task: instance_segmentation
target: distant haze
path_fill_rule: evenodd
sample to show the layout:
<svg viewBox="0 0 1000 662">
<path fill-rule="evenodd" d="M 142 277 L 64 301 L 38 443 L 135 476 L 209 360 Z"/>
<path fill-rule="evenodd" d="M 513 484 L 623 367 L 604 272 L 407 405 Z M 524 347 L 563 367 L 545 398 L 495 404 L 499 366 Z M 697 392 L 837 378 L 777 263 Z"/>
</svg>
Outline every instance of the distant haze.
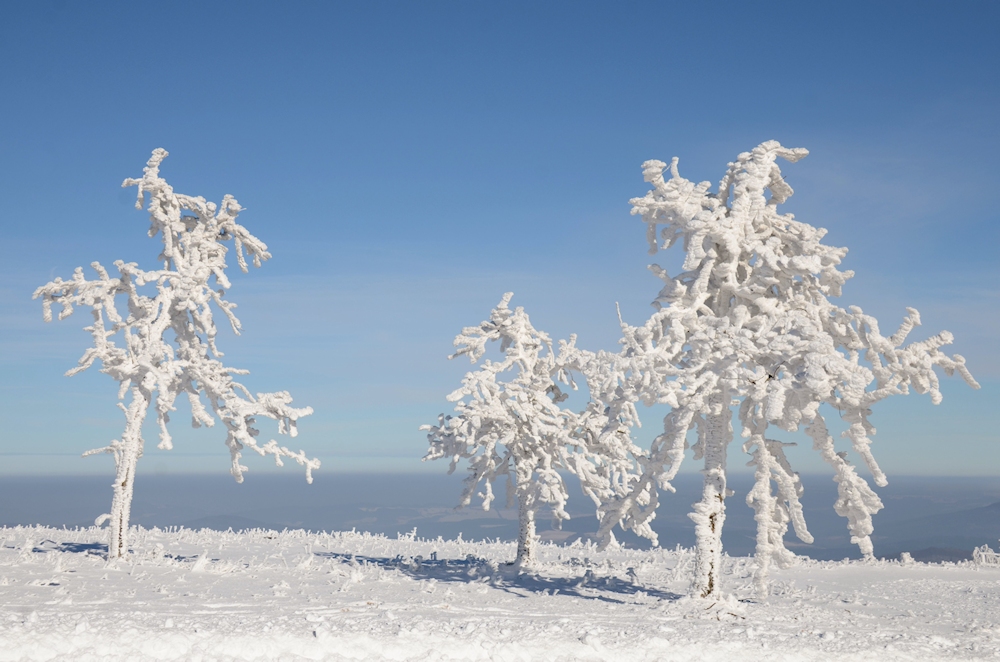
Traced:
<svg viewBox="0 0 1000 662">
<path fill-rule="evenodd" d="M 242 485 L 223 475 L 144 476 L 137 480 L 132 522 L 144 526 L 232 529 L 253 528 L 369 531 L 393 536 L 416 529 L 419 537 L 515 540 L 517 533 L 517 511 L 503 508 L 503 486 L 497 509 L 487 514 L 474 503 L 464 510 L 455 510 L 461 487 L 461 477 L 396 474 L 320 474 L 313 485 L 307 485 L 301 476 L 250 475 Z M 894 557 L 904 550 L 934 561 L 968 557 L 973 547 L 988 544 L 996 550 L 1000 531 L 1000 478 L 965 478 L 897 477 L 879 492 L 886 508 L 875 517 L 875 555 Z M 0 525 L 39 524 L 74 527 L 91 525 L 96 516 L 109 510 L 111 477 L 18 477 L 0 478 Z M 797 553 L 823 559 L 858 558 L 857 548 L 850 544 L 845 521 L 832 511 L 837 489 L 829 476 L 806 475 L 804 504 L 807 523 L 817 542 L 811 545 L 800 544 L 789 534 L 789 547 Z M 700 495 L 700 475 L 685 475 L 676 480 L 678 494 L 663 494 L 654 525 L 663 547 L 694 546 L 693 525 L 686 515 Z M 755 530 L 752 511 L 743 502 L 752 478 L 738 474 L 730 482 L 737 495 L 728 500 L 724 539 L 725 550 L 732 555 L 753 554 Z M 569 511 L 573 516 L 560 531 L 551 531 L 543 517 L 541 525 L 542 538 L 562 543 L 587 537 L 596 530 L 596 518 L 588 500 L 572 485 Z M 647 543 L 627 534 L 619 536 L 625 544 L 643 546 Z"/>
</svg>

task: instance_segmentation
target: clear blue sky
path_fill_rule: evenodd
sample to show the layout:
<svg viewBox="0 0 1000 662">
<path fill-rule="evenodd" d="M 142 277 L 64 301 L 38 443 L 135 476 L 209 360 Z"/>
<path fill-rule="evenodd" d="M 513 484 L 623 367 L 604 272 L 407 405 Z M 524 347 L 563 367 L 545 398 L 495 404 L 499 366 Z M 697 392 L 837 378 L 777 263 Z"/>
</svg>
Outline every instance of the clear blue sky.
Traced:
<svg viewBox="0 0 1000 662">
<path fill-rule="evenodd" d="M 324 459 L 324 470 L 445 471 L 418 463 L 426 444 L 417 427 L 451 408 L 445 399 L 469 366 L 445 359 L 458 329 L 483 319 L 506 290 L 555 338 L 578 332 L 581 347 L 613 349 L 617 340 L 616 301 L 633 324 L 644 320 L 660 282 L 648 273 L 644 228 L 629 212 L 628 199 L 645 192 L 640 163 L 679 155 L 687 178 L 717 182 L 730 158 L 768 138 L 812 150 L 809 158 L 784 170 L 797 195 L 785 206 L 801 220 L 829 229 L 828 242 L 851 248 L 846 265 L 857 272 L 841 303 L 860 305 L 893 329 L 909 305 L 922 310 L 925 334 L 949 328 L 984 389 L 976 392 L 950 379 L 940 408 L 921 395 L 898 399 L 878 409 L 875 453 L 888 473 L 1000 473 L 1000 377 L 996 183 L 1000 106 L 1000 5 L 994 2 L 735 3 L 650 2 L 79 3 L 42 1 L 0 6 L 0 473 L 111 472 L 111 459 L 77 456 L 121 434 L 113 381 L 98 373 L 62 377 L 89 343 L 84 310 L 61 323 L 43 324 L 34 288 L 81 265 L 124 259 L 152 267 L 159 245 L 145 236 L 146 215 L 131 208 L 135 193 L 118 188 L 124 177 L 138 176 L 152 148 L 171 151 L 162 173 L 179 191 L 215 199 L 232 192 L 246 208 L 241 222 L 270 245 L 274 259 L 236 282 L 230 293 L 247 328 L 242 337 L 220 336 L 229 363 L 253 371 L 245 381 L 252 390 L 287 390 L 318 413 L 302 422 L 297 444 Z M 181 412 L 174 419 L 177 450 L 158 452 L 151 433 L 140 471 L 228 470 L 221 429 L 192 432 Z M 822 469 L 805 447 L 796 458 L 804 470 Z M 655 432 L 658 423 L 648 415 L 643 440 Z"/>
</svg>

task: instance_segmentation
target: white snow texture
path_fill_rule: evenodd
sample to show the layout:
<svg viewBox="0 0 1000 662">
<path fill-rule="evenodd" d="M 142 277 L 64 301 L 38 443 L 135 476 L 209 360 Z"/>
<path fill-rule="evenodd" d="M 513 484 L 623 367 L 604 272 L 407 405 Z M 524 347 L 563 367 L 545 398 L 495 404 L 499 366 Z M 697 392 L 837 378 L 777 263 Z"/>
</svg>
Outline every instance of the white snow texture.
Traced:
<svg viewBox="0 0 1000 662">
<path fill-rule="evenodd" d="M 170 531 L 133 529 L 131 561 L 108 568 L 103 558 L 104 531 L 21 527 L 0 530 L 0 661 L 193 660 L 223 662 L 232 660 L 557 661 L 687 662 L 997 660 L 1000 641 L 1000 570 L 967 563 L 934 565 L 888 561 L 821 562 L 806 559 L 790 569 L 775 569 L 770 602 L 754 600 L 752 560 L 723 556 L 721 582 L 728 599 L 709 601 L 684 596 L 696 558 L 690 550 L 599 550 L 592 544 L 538 545 L 535 572 L 518 575 L 503 564 L 516 552 L 514 543 L 424 540 L 409 535 L 394 539 L 362 533 Z"/>
</svg>

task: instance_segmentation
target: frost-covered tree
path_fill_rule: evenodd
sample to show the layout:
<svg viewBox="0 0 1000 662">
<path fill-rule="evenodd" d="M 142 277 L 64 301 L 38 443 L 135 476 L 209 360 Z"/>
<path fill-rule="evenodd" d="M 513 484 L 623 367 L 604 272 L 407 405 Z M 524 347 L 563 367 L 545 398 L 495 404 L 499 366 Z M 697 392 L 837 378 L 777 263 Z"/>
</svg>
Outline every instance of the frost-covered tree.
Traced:
<svg viewBox="0 0 1000 662">
<path fill-rule="evenodd" d="M 449 458 L 451 474 L 463 459 L 468 460 L 469 470 L 459 507 L 469 505 L 479 485 L 483 483 L 482 506 L 488 511 L 495 497 L 492 484 L 501 476 L 506 476 L 508 505 L 516 498 L 519 516 L 519 534 L 515 567 L 527 568 L 534 564 L 537 544 L 536 515 L 542 507 L 551 508 L 556 527 L 569 516 L 565 509 L 568 495 L 560 469 L 579 476 L 585 493 L 597 504 L 614 497 L 616 484 L 626 484 L 632 459 L 623 445 L 629 439 L 609 430 L 605 412 L 592 403 L 581 413 L 559 406 L 568 397 L 559 384 L 577 389 L 570 371 L 594 362 L 591 354 L 575 347 L 575 335 L 555 349 L 548 335 L 534 328 L 523 308 L 510 309 L 508 305 L 513 293 L 506 293 L 488 320 L 475 327 L 466 327 L 453 341 L 457 350 L 450 358 L 467 355 L 473 364 L 482 358 L 490 342 L 498 342 L 502 361 L 484 360 L 476 371 L 467 373 L 460 388 L 447 397 L 456 404 L 454 416 L 440 415 L 438 426 L 427 425 L 429 447 L 425 460 Z"/>
<path fill-rule="evenodd" d="M 184 393 L 191 405 L 193 427 L 214 426 L 215 420 L 204 402 L 227 428 L 226 444 L 231 452 L 232 474 L 239 483 L 243 480 L 242 452 L 245 447 L 263 456 L 271 454 L 280 467 L 283 456 L 304 465 L 309 483 L 312 470 L 320 467 L 320 461 L 278 445 L 274 439 L 260 446 L 256 440 L 255 418 L 265 417 L 277 420 L 279 433 L 297 435 L 297 419 L 312 413 L 312 408 L 291 408 L 292 397 L 286 392 L 252 394 L 232 378 L 248 371 L 224 366 L 215 342 L 217 331 L 213 318 L 213 305 L 223 312 L 236 335 L 242 326 L 234 313 L 235 304 L 223 298 L 231 285 L 225 273 L 226 242 L 232 242 L 240 269 L 248 271 L 245 253 L 257 267 L 270 257 L 266 245 L 235 221 L 242 208 L 233 196 L 226 195 L 220 205 L 176 192 L 159 175 L 159 166 L 168 153 L 161 148 L 154 151 L 141 179 L 125 179 L 123 187 L 138 186 L 137 209 L 141 209 L 145 194 L 149 193 L 150 238 L 159 234 L 163 244 L 161 270 L 141 270 L 136 263 L 115 262 L 119 275 L 113 278 L 99 262 L 91 263 L 98 278 L 87 280 L 79 267 L 69 282 L 58 278 L 35 291 L 34 298 L 42 297 L 44 321 L 51 321 L 53 303 L 61 305 L 60 320 L 72 314 L 76 305 L 92 308 L 93 324 L 88 327 L 94 342 L 67 376 L 75 375 L 99 361 L 103 372 L 119 382 L 119 405 L 127 418 L 122 438 L 84 454 L 113 453 L 116 465 L 113 500 L 110 516 L 109 559 L 121 558 L 127 551 L 127 539 L 136 463 L 143 453 L 142 427 L 150 407 L 155 408 L 160 440 L 158 449 L 173 447 L 167 425 L 177 397 Z"/>
<path fill-rule="evenodd" d="M 670 405 L 663 432 L 638 459 L 643 471 L 626 492 L 603 506 L 602 530 L 606 539 L 615 523 L 651 538 L 657 487 L 669 490 L 684 456 L 689 431 L 696 431 L 695 458 L 704 462 L 703 500 L 693 506 L 697 545 L 694 593 L 706 597 L 718 594 L 725 499 L 733 494 L 726 486 L 727 452 L 733 436 L 731 407 L 736 406 L 743 439 L 757 481 L 747 497 L 757 519 L 757 583 L 763 591 L 770 563 L 787 564 L 795 557 L 782 542 L 790 522 L 800 540 L 811 542 L 800 504 L 802 485 L 782 449 L 786 444 L 767 437 L 770 426 L 789 432 L 804 429 L 823 460 L 832 467 L 839 491 L 835 511 L 847 519 L 851 538 L 865 557 L 872 557 L 872 515 L 882 508 L 881 500 L 833 442 L 821 408 L 825 404 L 849 425 L 844 435 L 880 487 L 888 483 L 869 449 L 875 429 L 869 420 L 872 406 L 890 395 L 929 393 L 934 404 L 942 401 L 935 366 L 950 374 L 957 371 L 971 386 L 978 387 L 960 355 L 949 357 L 939 349 L 953 340 L 947 331 L 924 340 L 906 343 L 908 335 L 921 319 L 911 307 L 898 330 L 887 338 L 881 334 L 877 320 L 853 305 L 844 310 L 831 302 L 854 272 L 837 269 L 848 250 L 820 243 L 827 231 L 798 221 L 777 209 L 792 193 L 775 160 L 779 157 L 795 163 L 808 153 L 768 141 L 732 162 L 714 194 L 708 182 L 695 184 L 678 175 L 677 162 L 646 161 L 643 175 L 652 188 L 644 197 L 632 199 L 633 211 L 646 223 L 651 254 L 681 243 L 685 256 L 681 273 L 671 276 L 657 264 L 649 267 L 665 284 L 653 305 L 657 310 L 643 326 L 623 325 L 623 351 L 610 362 L 606 404 L 637 402 Z"/>
</svg>

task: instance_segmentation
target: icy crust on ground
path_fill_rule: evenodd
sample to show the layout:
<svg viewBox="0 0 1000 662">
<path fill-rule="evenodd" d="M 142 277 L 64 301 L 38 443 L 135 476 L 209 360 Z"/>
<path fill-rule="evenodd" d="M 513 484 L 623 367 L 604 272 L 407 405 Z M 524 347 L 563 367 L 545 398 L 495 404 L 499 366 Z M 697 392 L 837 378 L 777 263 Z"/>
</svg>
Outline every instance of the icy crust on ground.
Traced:
<svg viewBox="0 0 1000 662">
<path fill-rule="evenodd" d="M 691 550 L 598 550 L 592 545 L 540 545 L 534 574 L 513 575 L 502 564 L 514 558 L 514 543 L 426 540 L 407 535 L 397 539 L 357 532 L 337 533 L 132 529 L 133 556 L 110 567 L 104 560 L 106 532 L 95 528 L 72 530 L 37 527 L 0 528 L 0 660 L 113 659 L 188 660 L 358 660 L 865 660 L 998 659 L 1000 653 L 1000 570 L 965 563 L 937 565 L 890 562 L 822 562 L 805 559 L 775 572 L 771 598 L 765 603 L 753 599 L 752 559 L 724 557 L 723 591 L 732 597 L 714 604 L 686 597 L 695 559 Z"/>
</svg>

